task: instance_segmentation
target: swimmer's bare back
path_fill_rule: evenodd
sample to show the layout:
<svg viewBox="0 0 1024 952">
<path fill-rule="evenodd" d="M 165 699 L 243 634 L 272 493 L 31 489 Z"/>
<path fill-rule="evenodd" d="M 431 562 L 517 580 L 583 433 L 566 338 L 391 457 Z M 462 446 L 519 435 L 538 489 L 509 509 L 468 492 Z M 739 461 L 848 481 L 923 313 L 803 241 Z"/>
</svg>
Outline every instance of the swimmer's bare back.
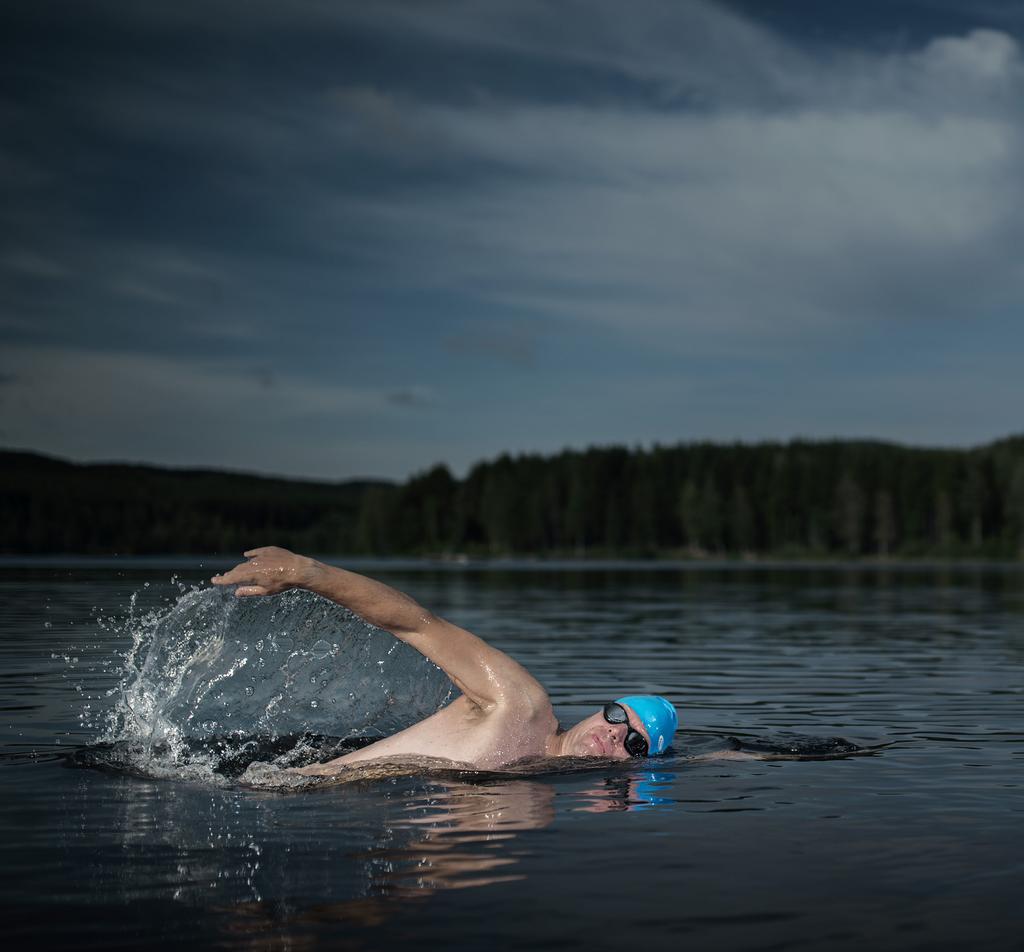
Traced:
<svg viewBox="0 0 1024 952">
<path fill-rule="evenodd" d="M 305 775 L 332 774 L 354 763 L 411 756 L 441 758 L 485 769 L 497 767 L 527 758 L 561 754 L 558 725 L 545 690 L 521 665 L 473 634 L 429 612 L 405 594 L 375 580 L 275 547 L 262 547 L 245 552 L 248 561 L 211 580 L 216 585 L 236 585 L 238 597 L 274 595 L 292 588 L 307 589 L 346 607 L 376 627 L 382 628 L 415 648 L 446 672 L 463 694 L 444 709 L 405 730 L 329 762 L 297 769 Z"/>
<path fill-rule="evenodd" d="M 438 758 L 479 769 L 496 769 L 518 760 L 548 755 L 546 740 L 558 730 L 553 711 L 547 719 L 543 713 L 513 705 L 493 705 L 485 710 L 463 695 L 441 710 L 405 730 L 324 764 L 314 764 L 297 770 L 306 775 L 330 774 L 353 765 L 383 759 L 391 761 L 411 756 Z"/>
</svg>

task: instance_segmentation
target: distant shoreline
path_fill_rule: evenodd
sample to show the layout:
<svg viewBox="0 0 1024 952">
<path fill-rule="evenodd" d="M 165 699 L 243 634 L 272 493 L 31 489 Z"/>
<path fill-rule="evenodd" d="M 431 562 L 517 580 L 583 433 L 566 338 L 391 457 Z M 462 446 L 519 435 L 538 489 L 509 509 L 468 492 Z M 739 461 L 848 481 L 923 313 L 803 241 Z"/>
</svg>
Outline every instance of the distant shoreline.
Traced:
<svg viewBox="0 0 1024 952">
<path fill-rule="evenodd" d="M 316 558 L 356 570 L 409 571 L 680 571 L 860 570 L 878 571 L 947 570 L 983 570 L 1024 571 L 1024 560 L 923 558 L 919 559 L 781 559 L 765 558 L 756 560 L 724 559 L 622 558 L 487 557 L 458 560 L 434 557 L 342 555 L 315 554 Z M 212 570 L 237 563 L 241 555 L 172 554 L 164 555 L 80 555 L 56 553 L 52 554 L 0 555 L 0 569 L 19 568 L 92 568 Z"/>
<path fill-rule="evenodd" d="M 53 553 L 159 555 L 167 553 L 239 553 L 256 545 L 277 544 L 303 553 L 346 552 L 362 558 L 403 557 L 488 564 L 501 559 L 554 561 L 756 565 L 764 562 L 866 564 L 1024 560 L 1024 435 L 969 449 L 922 449 L 878 441 L 795 441 L 748 444 L 686 443 L 648 448 L 605 447 L 547 455 L 504 455 L 476 465 L 460 480 L 441 464 L 398 484 L 381 481 L 315 482 L 216 472 L 114 464 L 77 464 L 33 453 L 0 451 L 0 555 L 50 557 Z"/>
</svg>

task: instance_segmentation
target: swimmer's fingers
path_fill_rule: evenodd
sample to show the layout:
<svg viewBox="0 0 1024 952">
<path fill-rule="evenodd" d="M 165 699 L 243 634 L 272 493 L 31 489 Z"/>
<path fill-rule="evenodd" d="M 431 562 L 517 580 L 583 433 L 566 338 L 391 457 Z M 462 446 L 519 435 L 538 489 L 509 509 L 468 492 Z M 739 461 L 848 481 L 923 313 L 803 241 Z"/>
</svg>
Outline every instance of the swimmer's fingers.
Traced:
<svg viewBox="0 0 1024 952">
<path fill-rule="evenodd" d="M 276 546 L 262 546 L 242 552 L 245 558 L 253 558 L 262 555 L 270 554 L 279 555 L 289 555 L 293 554 L 286 550 Z"/>
<path fill-rule="evenodd" d="M 236 566 L 229 571 L 212 577 L 211 582 L 217 586 L 234 585 L 243 586 L 237 593 L 243 595 L 274 595 L 293 588 L 305 586 L 316 563 L 312 560 L 275 546 L 268 546 L 250 550 L 245 553 L 248 560 Z"/>
<path fill-rule="evenodd" d="M 229 585 L 247 581 L 253 581 L 253 566 L 249 563 L 243 563 L 236 566 L 226 573 L 216 575 L 211 578 L 211 582 L 216 585 Z"/>
<path fill-rule="evenodd" d="M 216 575 L 211 578 L 212 585 L 221 586 L 237 585 L 235 596 L 269 595 L 269 591 L 265 585 L 259 583 L 260 579 L 253 563 L 244 563 L 223 574 Z"/>
<path fill-rule="evenodd" d="M 234 593 L 236 597 L 255 596 L 264 596 L 270 594 L 268 590 L 264 587 L 259 585 L 248 585 L 244 586 L 239 586 Z"/>
</svg>

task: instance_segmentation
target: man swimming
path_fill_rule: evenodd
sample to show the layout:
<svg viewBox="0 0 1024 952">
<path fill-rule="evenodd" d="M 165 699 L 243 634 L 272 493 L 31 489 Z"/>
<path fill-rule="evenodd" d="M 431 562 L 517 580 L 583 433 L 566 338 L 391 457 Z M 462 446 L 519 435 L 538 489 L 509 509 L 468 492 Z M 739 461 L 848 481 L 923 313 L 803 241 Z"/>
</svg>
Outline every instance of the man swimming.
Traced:
<svg viewBox="0 0 1024 952">
<path fill-rule="evenodd" d="M 210 580 L 217 585 L 235 585 L 238 597 L 275 595 L 293 588 L 307 589 L 347 608 L 371 624 L 394 634 L 443 669 L 462 694 L 451 704 L 409 728 L 329 762 L 298 769 L 303 774 L 330 774 L 358 762 L 419 756 L 451 760 L 488 770 L 531 758 L 574 756 L 622 759 L 660 754 L 667 750 L 677 726 L 677 712 L 666 699 L 646 694 L 620 698 L 567 730 L 560 729 L 546 691 L 519 663 L 473 634 L 434 615 L 405 594 L 375 580 L 275 547 L 262 547 L 244 552 L 247 561 Z"/>
</svg>

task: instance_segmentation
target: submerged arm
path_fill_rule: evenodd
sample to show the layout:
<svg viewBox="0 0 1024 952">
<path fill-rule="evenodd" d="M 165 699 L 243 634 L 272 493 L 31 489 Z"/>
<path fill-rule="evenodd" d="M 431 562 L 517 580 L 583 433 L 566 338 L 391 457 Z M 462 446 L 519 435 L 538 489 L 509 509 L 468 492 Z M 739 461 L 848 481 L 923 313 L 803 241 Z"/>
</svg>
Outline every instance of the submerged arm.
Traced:
<svg viewBox="0 0 1024 952">
<path fill-rule="evenodd" d="M 475 635 L 436 616 L 405 594 L 381 582 L 273 546 L 245 551 L 248 561 L 211 580 L 216 585 L 238 585 L 237 596 L 271 595 L 293 588 L 304 588 L 348 608 L 371 624 L 390 632 L 419 651 L 444 670 L 456 685 L 471 701 L 484 708 L 510 703 L 547 701 L 544 689 L 522 666 Z"/>
</svg>

